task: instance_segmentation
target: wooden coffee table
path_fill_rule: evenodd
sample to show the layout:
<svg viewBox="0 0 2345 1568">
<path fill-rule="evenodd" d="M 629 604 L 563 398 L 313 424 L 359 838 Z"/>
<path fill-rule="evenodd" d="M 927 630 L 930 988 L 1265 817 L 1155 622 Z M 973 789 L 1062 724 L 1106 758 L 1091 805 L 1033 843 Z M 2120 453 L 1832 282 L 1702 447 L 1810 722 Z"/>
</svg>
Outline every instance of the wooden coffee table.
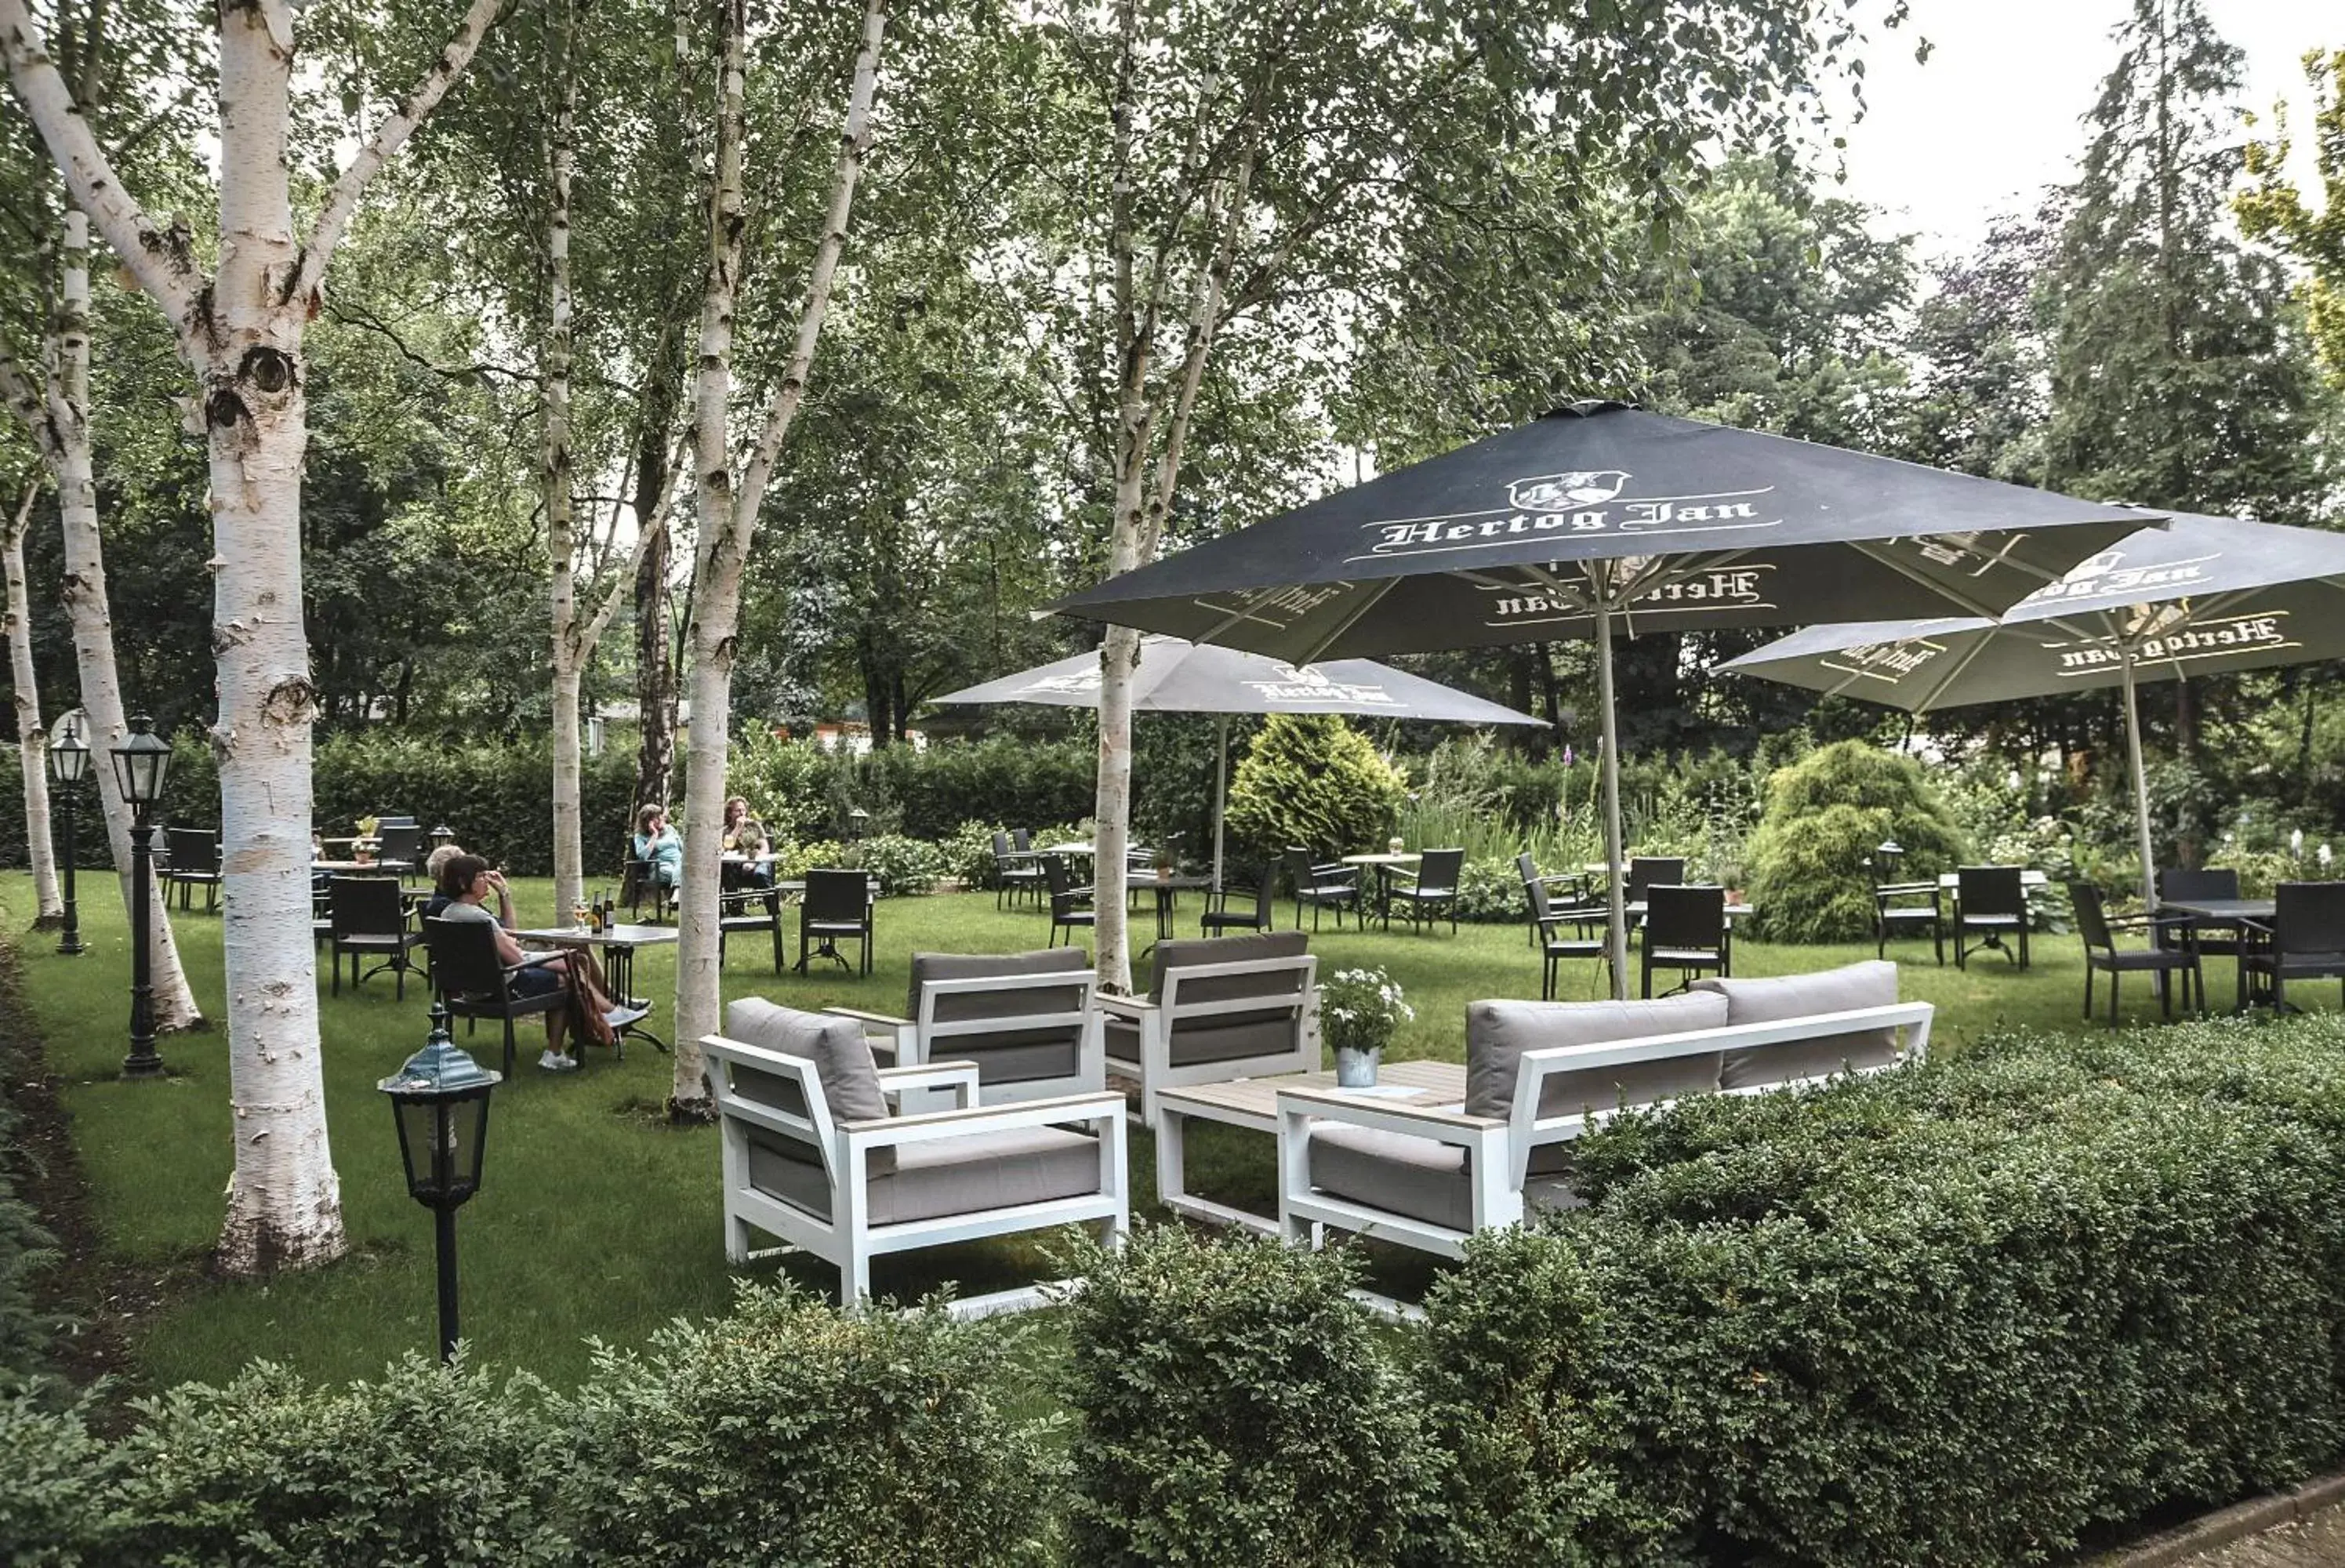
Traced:
<svg viewBox="0 0 2345 1568">
<path fill-rule="evenodd" d="M 1277 1096 L 1280 1090 L 1302 1087 L 1335 1091 L 1335 1073 L 1318 1071 L 1164 1088 L 1156 1093 L 1159 1118 L 1155 1149 L 1159 1200 L 1176 1213 L 1209 1222 L 1239 1225 L 1268 1234 L 1278 1234 L 1278 1219 L 1190 1194 L 1185 1186 L 1185 1137 L 1190 1118 L 1251 1129 L 1275 1138 L 1278 1127 Z M 1383 1064 L 1374 1088 L 1336 1092 L 1359 1095 L 1365 1102 L 1436 1107 L 1462 1103 L 1466 1091 L 1466 1067 L 1460 1063 L 1415 1060 Z"/>
</svg>

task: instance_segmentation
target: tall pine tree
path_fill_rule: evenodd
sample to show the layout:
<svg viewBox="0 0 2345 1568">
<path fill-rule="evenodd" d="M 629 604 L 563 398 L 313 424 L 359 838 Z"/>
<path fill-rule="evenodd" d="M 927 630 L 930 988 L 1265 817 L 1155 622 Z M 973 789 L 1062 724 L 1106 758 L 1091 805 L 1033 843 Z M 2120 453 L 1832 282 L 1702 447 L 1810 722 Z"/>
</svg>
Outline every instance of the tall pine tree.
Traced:
<svg viewBox="0 0 2345 1568">
<path fill-rule="evenodd" d="M 2041 296 L 2051 342 L 2051 398 L 2044 478 L 2052 488 L 2161 508 L 2303 521 L 2318 505 L 2317 381 L 2289 309 L 2287 280 L 2273 260 L 2241 245 L 2228 229 L 2228 202 L 2241 169 L 2241 52 L 2216 35 L 2199 0 L 2136 0 L 2133 15 L 2114 32 L 2120 54 L 2086 121 L 2091 136 Z M 2186 759 L 2195 751 L 2200 695 L 2194 682 L 2177 684 L 2174 745 Z"/>
</svg>

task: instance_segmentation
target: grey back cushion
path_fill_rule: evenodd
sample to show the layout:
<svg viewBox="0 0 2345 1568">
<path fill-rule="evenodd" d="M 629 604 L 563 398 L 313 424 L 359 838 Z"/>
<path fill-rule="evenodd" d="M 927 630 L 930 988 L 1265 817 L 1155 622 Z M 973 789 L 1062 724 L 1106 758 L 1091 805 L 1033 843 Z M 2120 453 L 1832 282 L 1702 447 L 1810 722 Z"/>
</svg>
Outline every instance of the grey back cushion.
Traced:
<svg viewBox="0 0 2345 1568">
<path fill-rule="evenodd" d="M 746 997 L 731 1002 L 726 1011 L 726 1035 L 735 1040 L 814 1062 L 832 1118 L 839 1122 L 886 1118 L 888 1113 L 872 1056 L 859 1022 L 787 1007 L 760 997 Z M 894 1149 L 872 1150 L 869 1169 L 874 1174 L 894 1168 Z"/>
<path fill-rule="evenodd" d="M 1574 1003 L 1488 1000 L 1470 1003 L 1467 1009 L 1467 1091 L 1463 1108 L 1469 1115 L 1502 1118 L 1511 1115 L 1523 1053 L 1532 1049 L 1602 1044 L 1724 1027 L 1730 1009 L 1722 997 L 1690 992 L 1660 999 Z M 1647 1063 L 1629 1064 L 1552 1077 L 1543 1089 L 1539 1115 L 1568 1115 L 1585 1108 L 1605 1109 L 1719 1087 L 1721 1054 L 1711 1051 Z"/>
<path fill-rule="evenodd" d="M 1767 1023 L 1822 1014 L 1893 1005 L 1899 1000 L 1896 964 L 1875 959 L 1812 974 L 1755 979 L 1705 978 L 1695 982 L 1694 991 L 1720 996 L 1728 1006 L 1728 1022 L 1736 1025 Z M 1862 1068 L 1889 1065 L 1896 1059 L 1896 1030 L 1885 1028 L 1752 1047 L 1727 1053 L 1721 1078 L 1726 1088 L 1752 1087 L 1828 1075 L 1848 1067 Z"/>
<path fill-rule="evenodd" d="M 1163 941 L 1156 945 L 1149 998 L 1162 1002 L 1167 971 L 1176 968 L 1302 956 L 1307 950 L 1306 934 L 1297 931 L 1258 933 L 1223 937 Z M 1234 1000 L 1255 996 L 1290 1000 L 1298 993 L 1299 971 L 1289 969 L 1264 975 L 1218 976 L 1182 985 L 1180 996 L 1183 1003 Z M 1223 1023 L 1235 1022 L 1239 1015 L 1220 1019 Z"/>
<path fill-rule="evenodd" d="M 1087 975 L 1092 966 L 1081 948 L 1056 947 L 1008 955 L 913 954 L 905 1018 L 918 1020 L 924 987 L 930 983 L 1065 972 Z M 939 1023 L 1025 1016 L 1040 1012 L 1067 1012 L 1076 1007 L 1080 989 L 1073 986 L 1066 988 L 1022 988 L 1003 992 L 974 991 L 939 997 L 936 1017 Z"/>
</svg>

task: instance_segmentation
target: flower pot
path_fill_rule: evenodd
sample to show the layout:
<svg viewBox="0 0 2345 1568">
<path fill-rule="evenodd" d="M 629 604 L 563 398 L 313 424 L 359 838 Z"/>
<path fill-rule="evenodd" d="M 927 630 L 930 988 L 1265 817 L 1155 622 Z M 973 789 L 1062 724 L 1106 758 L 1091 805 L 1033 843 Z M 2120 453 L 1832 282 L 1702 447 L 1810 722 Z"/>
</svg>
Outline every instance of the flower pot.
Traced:
<svg viewBox="0 0 2345 1568">
<path fill-rule="evenodd" d="M 1365 1050 L 1339 1047 L 1336 1051 L 1336 1075 L 1338 1087 L 1354 1088 L 1374 1087 L 1377 1081 L 1377 1072 L 1381 1053 L 1380 1048 Z"/>
</svg>

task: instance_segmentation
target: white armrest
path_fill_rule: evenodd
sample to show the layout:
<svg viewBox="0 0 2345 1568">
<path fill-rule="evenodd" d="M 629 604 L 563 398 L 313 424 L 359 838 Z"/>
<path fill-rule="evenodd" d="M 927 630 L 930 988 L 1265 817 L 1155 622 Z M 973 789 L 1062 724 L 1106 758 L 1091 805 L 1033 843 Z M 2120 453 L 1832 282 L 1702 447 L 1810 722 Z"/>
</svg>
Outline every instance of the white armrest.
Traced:
<svg viewBox="0 0 2345 1568">
<path fill-rule="evenodd" d="M 1151 1012 L 1157 1010 L 1157 1004 L 1143 997 L 1120 996 L 1101 992 L 1095 994 L 1095 1000 L 1102 1011 L 1118 1013 L 1137 1019 Z"/>
<path fill-rule="evenodd" d="M 979 1067 L 972 1061 L 954 1059 L 929 1062 L 926 1064 L 876 1069 L 884 1091 L 893 1091 L 912 1088 L 967 1086 L 973 1093 L 978 1081 Z"/>
</svg>

